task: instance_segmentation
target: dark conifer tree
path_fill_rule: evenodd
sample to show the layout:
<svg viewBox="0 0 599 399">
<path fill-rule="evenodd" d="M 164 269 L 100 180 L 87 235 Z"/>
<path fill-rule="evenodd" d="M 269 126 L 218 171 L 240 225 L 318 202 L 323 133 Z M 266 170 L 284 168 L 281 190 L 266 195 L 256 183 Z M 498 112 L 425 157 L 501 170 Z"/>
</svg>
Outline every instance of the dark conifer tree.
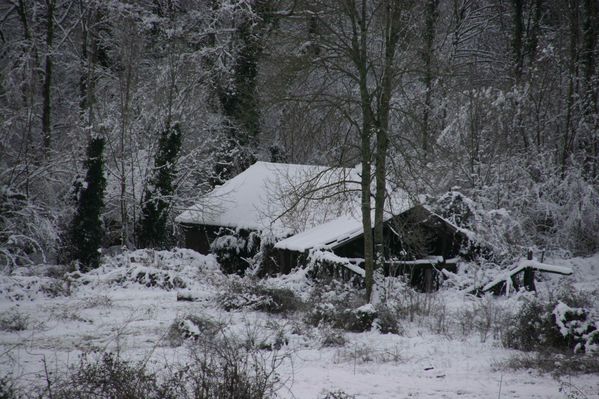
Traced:
<svg viewBox="0 0 599 399">
<path fill-rule="evenodd" d="M 174 181 L 177 172 L 175 166 L 181 147 L 181 135 L 179 125 L 175 124 L 172 128 L 165 129 L 161 134 L 156 155 L 153 174 L 144 195 L 139 233 L 139 244 L 143 247 L 155 247 L 162 248 L 168 246 L 167 220 L 174 190 Z"/>
<path fill-rule="evenodd" d="M 106 182 L 104 175 L 104 164 L 103 155 L 105 142 L 104 138 L 95 137 L 90 140 L 87 150 L 87 157 L 85 164 L 87 171 L 84 182 L 76 182 L 76 190 L 78 194 L 77 203 L 77 208 L 71 228 L 71 244 L 72 258 L 79 260 L 83 272 L 98 267 L 100 256 L 99 250 L 104 233 L 101 218 L 101 214 L 104 203 L 104 193 Z"/>
</svg>

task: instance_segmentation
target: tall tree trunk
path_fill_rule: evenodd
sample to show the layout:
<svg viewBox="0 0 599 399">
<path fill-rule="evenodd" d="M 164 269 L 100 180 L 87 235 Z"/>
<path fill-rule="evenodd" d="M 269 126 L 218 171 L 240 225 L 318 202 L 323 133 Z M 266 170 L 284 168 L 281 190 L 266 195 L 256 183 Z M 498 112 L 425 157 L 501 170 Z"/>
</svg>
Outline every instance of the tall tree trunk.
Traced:
<svg viewBox="0 0 599 399">
<path fill-rule="evenodd" d="M 538 44 L 538 39 L 540 32 L 540 22 L 542 14 L 543 4 L 543 0 L 534 0 L 534 7 L 532 25 L 529 35 L 527 39 L 527 46 L 529 65 L 531 66 L 535 63 L 536 55 Z"/>
<path fill-rule="evenodd" d="M 425 98 L 422 119 L 422 145 L 423 155 L 427 160 L 430 149 L 430 141 L 431 137 L 429 118 L 430 120 L 430 112 L 432 105 L 432 91 L 433 73 L 432 69 L 434 46 L 435 31 L 438 12 L 438 0 L 428 0 L 426 7 L 426 11 L 424 37 L 424 48 L 423 53 L 424 71 L 423 82 L 425 86 Z"/>
<path fill-rule="evenodd" d="M 371 163 L 372 156 L 371 139 L 374 128 L 374 116 L 372 110 L 372 99 L 368 90 L 367 39 L 368 35 L 367 26 L 367 0 L 361 0 L 360 10 L 356 10 L 352 1 L 347 3 L 349 15 L 352 20 L 353 31 L 352 42 L 352 59 L 358 71 L 362 119 L 360 139 L 362 173 L 361 180 L 361 202 L 362 224 L 364 235 L 364 251 L 366 299 L 369 303 L 372 295 L 374 280 L 374 262 L 371 205 L 371 182 L 372 178 Z"/>
<path fill-rule="evenodd" d="M 376 181 L 375 202 L 374 239 L 374 249 L 375 267 L 382 267 L 384 260 L 384 218 L 386 191 L 386 167 L 389 139 L 389 121 L 393 81 L 395 73 L 394 62 L 396 49 L 399 38 L 399 24 L 401 20 L 401 5 L 399 0 L 387 0 L 385 14 L 385 51 L 383 69 L 383 74 L 380 85 L 380 97 L 378 102 L 377 119 L 377 143 L 375 161 L 375 177 Z"/>
<path fill-rule="evenodd" d="M 523 37 L 524 33 L 523 10 L 523 4 L 524 0 L 512 0 L 513 14 L 513 21 L 514 27 L 512 39 L 513 63 L 514 76 L 516 80 L 516 83 L 519 83 L 522 75 L 523 61 Z"/>
<path fill-rule="evenodd" d="M 583 149 L 584 155 L 584 173 L 589 180 L 593 180 L 597 175 L 597 171 L 599 162 L 598 158 L 599 140 L 593 132 L 599 131 L 599 123 L 596 116 L 598 109 L 597 104 L 598 100 L 597 85 L 599 83 L 596 74 L 596 56 L 597 36 L 599 35 L 598 20 L 597 0 L 585 0 L 583 3 L 583 9 L 584 13 L 583 18 L 582 46 L 581 55 L 583 80 L 583 116 L 589 126 Z"/>
<path fill-rule="evenodd" d="M 524 25 L 523 16 L 524 0 L 512 0 L 513 12 L 513 25 L 514 25 L 512 38 L 513 64 L 513 75 L 516 86 L 521 85 L 523 77 L 524 43 Z M 518 109 L 515 121 L 516 125 L 514 127 L 518 134 L 522 139 L 522 143 L 525 151 L 527 151 L 529 147 L 529 142 L 527 133 L 523 126 L 522 117 L 522 113 Z M 515 105 L 520 108 L 521 103 Z"/>
<path fill-rule="evenodd" d="M 51 97 L 52 75 L 52 53 L 53 31 L 53 17 L 55 4 L 53 0 L 46 0 L 47 12 L 46 52 L 45 63 L 45 70 L 42 97 L 43 95 L 42 126 L 42 131 L 44 152 L 47 156 L 51 148 L 51 141 L 52 137 L 51 126 Z"/>
<path fill-rule="evenodd" d="M 569 48 L 568 85 L 566 103 L 566 114 L 564 132 L 562 155 L 561 161 L 562 163 L 562 175 L 565 174 L 576 137 L 576 129 L 573 122 L 573 118 L 575 91 L 575 86 L 578 79 L 578 47 L 579 33 L 578 0 L 568 0 L 569 28 Z"/>
</svg>

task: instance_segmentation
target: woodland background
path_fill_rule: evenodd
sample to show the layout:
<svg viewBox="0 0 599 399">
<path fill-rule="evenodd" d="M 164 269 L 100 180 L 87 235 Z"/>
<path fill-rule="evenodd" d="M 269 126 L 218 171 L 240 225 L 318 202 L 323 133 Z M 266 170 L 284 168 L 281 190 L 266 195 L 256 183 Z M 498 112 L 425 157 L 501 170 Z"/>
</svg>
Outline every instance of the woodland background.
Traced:
<svg viewBox="0 0 599 399">
<path fill-rule="evenodd" d="M 374 15 L 390 1 L 316 0 L 43 0 L 4 0 L 0 5 L 0 259 L 5 270 L 28 263 L 69 261 L 72 257 L 78 222 L 86 217 L 101 220 L 100 245 L 171 247 L 178 242 L 173 218 L 209 190 L 258 160 L 354 167 L 362 161 L 359 73 L 346 52 L 352 10 L 364 5 Z M 599 13 L 596 0 L 404 0 L 396 2 L 399 40 L 393 58 L 394 72 L 389 99 L 387 179 L 410 192 L 447 200 L 462 193 L 469 217 L 455 223 L 477 231 L 504 254 L 523 254 L 524 248 L 542 249 L 564 255 L 587 255 L 599 250 Z M 88 216 L 80 211 L 93 168 L 105 193 Z M 378 45 L 385 35 L 376 22 L 371 22 L 367 57 L 375 67 L 385 56 Z M 365 72 L 376 94 L 377 68 Z M 382 97 L 374 94 L 371 106 Z"/>
</svg>

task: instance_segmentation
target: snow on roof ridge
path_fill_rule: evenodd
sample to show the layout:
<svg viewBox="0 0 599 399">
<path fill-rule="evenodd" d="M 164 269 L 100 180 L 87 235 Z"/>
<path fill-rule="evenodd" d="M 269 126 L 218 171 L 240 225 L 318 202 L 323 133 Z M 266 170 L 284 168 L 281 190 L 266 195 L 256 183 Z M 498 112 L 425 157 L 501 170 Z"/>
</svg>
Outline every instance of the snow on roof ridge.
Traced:
<svg viewBox="0 0 599 399">
<path fill-rule="evenodd" d="M 354 168 L 265 162 L 267 161 L 257 161 L 244 171 L 202 196 L 202 200 L 176 217 L 177 223 L 199 224 L 258 230 L 277 230 L 279 236 L 285 236 L 325 222 L 339 215 L 343 208 L 350 208 L 354 201 L 351 195 L 345 195 L 335 187 L 331 187 L 331 182 L 342 184 L 357 184 L 358 175 Z M 335 201 L 313 201 L 303 212 L 304 220 L 300 222 L 294 221 L 281 222 L 279 216 L 285 213 L 287 205 L 286 194 L 295 192 L 308 182 L 308 189 L 323 187 L 324 190 L 332 190 Z M 301 222 L 307 224 L 302 228 L 297 228 Z"/>
</svg>

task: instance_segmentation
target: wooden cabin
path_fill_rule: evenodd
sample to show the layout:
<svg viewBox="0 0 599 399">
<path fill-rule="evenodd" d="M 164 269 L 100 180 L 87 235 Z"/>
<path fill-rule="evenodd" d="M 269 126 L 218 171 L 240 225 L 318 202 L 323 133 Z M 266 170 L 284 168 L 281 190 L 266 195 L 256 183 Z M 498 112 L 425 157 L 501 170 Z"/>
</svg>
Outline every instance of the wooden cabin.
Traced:
<svg viewBox="0 0 599 399">
<path fill-rule="evenodd" d="M 386 219 L 384 227 L 384 247 L 385 255 L 384 274 L 394 276 L 405 275 L 412 285 L 423 291 L 428 292 L 438 289 L 442 276 L 441 272 L 444 268 L 453 273 L 457 272 L 457 262 L 468 242 L 466 235 L 454 226 L 422 205 L 416 205 Z M 363 263 L 364 237 L 361 220 L 351 217 L 342 217 L 280 241 L 274 245 L 276 259 L 281 269 L 288 272 L 300 262 L 309 259 L 314 250 L 330 252 L 333 256 L 324 257 L 332 264 L 336 263 L 338 267 L 345 267 L 355 274 L 363 275 L 356 267 L 361 268 Z M 345 271 L 332 271 L 336 275 L 346 275 Z"/>
<path fill-rule="evenodd" d="M 288 273 L 296 267 L 306 265 L 316 253 L 324 253 L 327 259 L 335 259 L 344 269 L 341 274 L 360 278 L 364 241 L 360 207 L 360 172 L 354 168 L 334 168 L 319 166 L 257 162 L 245 171 L 202 197 L 198 203 L 180 214 L 176 219 L 183 231 L 185 246 L 202 253 L 216 252 L 222 264 L 226 264 L 225 271 L 242 273 L 250 258 L 260 249 L 266 254 L 261 258 L 263 271 L 269 273 Z M 385 273 L 389 275 L 407 274 L 412 284 L 425 291 L 430 291 L 438 287 L 442 269 L 456 270 L 456 259 L 467 241 L 466 235 L 450 223 L 423 206 L 416 204 L 405 192 L 389 190 L 390 194 L 385 206 L 384 218 L 385 258 Z M 229 255 L 217 252 L 229 248 Z"/>
</svg>

